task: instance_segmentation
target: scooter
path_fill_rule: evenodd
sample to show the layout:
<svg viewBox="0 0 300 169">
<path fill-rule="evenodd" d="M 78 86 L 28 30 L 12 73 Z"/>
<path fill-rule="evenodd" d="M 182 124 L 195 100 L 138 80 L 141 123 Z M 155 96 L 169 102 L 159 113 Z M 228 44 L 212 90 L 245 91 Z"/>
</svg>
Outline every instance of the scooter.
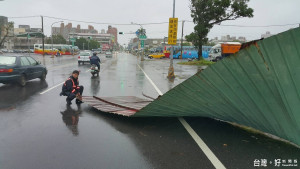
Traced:
<svg viewBox="0 0 300 169">
<path fill-rule="evenodd" d="M 93 77 L 96 73 L 97 75 L 98 77 L 99 75 L 99 73 L 100 69 L 99 71 L 97 65 L 93 64 L 92 63 L 90 70 L 90 71 Z"/>
</svg>

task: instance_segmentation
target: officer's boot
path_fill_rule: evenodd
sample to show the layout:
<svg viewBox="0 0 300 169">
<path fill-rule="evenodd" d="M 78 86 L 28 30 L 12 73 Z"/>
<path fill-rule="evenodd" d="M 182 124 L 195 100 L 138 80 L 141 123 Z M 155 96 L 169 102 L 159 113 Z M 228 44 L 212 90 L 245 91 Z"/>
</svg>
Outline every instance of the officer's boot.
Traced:
<svg viewBox="0 0 300 169">
<path fill-rule="evenodd" d="M 72 104 L 71 99 L 70 101 L 67 97 L 66 100 L 66 101 L 68 105 L 71 105 Z"/>
<path fill-rule="evenodd" d="M 76 100 L 76 104 L 79 104 L 83 103 L 81 100 L 77 99 Z"/>
</svg>

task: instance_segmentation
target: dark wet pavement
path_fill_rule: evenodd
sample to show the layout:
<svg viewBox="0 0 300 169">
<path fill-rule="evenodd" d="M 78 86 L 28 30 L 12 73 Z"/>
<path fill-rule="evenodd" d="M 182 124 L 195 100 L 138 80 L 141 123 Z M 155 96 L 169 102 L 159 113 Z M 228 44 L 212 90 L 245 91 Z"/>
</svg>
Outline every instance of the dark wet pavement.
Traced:
<svg viewBox="0 0 300 169">
<path fill-rule="evenodd" d="M 6 169 L 15 168 L 29 168 L 34 169 L 47 168 L 99 168 L 110 169 L 126 168 L 130 169 L 151 168 L 214 168 L 212 164 L 180 123 L 177 118 L 130 118 L 107 114 L 98 111 L 84 104 L 78 107 L 74 102 L 71 106 L 66 106 L 65 97 L 60 97 L 61 83 L 65 81 L 74 69 L 80 69 L 79 81 L 85 88 L 83 95 L 88 96 L 94 95 L 103 97 L 118 96 L 132 96 L 143 97 L 143 93 L 152 97 L 158 97 L 157 93 L 136 63 L 138 63 L 163 93 L 166 92 L 201 69 L 197 67 L 175 65 L 176 80 L 169 82 L 166 77 L 169 65 L 169 59 L 155 60 L 146 60 L 140 64 L 140 58 L 124 53 L 120 53 L 106 59 L 103 55 L 99 56 L 102 60 L 100 77 L 91 77 L 88 65 L 77 65 L 77 56 L 65 56 L 53 59 L 48 56 L 43 57 L 35 55 L 35 57 L 47 66 L 48 72 L 46 82 L 42 82 L 38 79 L 28 82 L 27 86 L 23 88 L 15 85 L 0 85 L 0 92 L 2 96 L 0 100 L 0 168 Z M 251 133 L 223 122 L 204 118 L 186 118 L 187 121 L 196 132 L 205 142 L 224 165 L 228 168 L 254 168 L 253 163 L 254 159 L 264 159 L 273 160 L 277 158 L 296 159 L 300 157 L 300 149 L 255 133 Z M 42 95 L 40 94 L 48 89 L 52 89 Z"/>
</svg>

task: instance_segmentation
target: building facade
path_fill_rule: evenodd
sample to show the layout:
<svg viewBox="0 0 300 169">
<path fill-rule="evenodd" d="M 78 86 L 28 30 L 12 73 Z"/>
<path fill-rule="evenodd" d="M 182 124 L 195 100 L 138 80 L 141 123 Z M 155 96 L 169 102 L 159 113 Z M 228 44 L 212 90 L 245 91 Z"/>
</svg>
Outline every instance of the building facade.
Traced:
<svg viewBox="0 0 300 169">
<path fill-rule="evenodd" d="M 88 25 L 88 29 L 81 29 L 81 26 L 79 25 L 75 26 L 77 27 L 72 27 L 72 23 L 68 23 L 67 25 L 64 25 L 64 23 L 61 23 L 60 27 L 52 27 L 52 35 L 61 35 L 66 39 L 68 39 L 70 34 L 80 33 L 93 34 L 98 34 L 98 31 L 94 29 L 94 27 L 90 25 Z"/>
<path fill-rule="evenodd" d="M 113 27 L 110 25 L 108 27 L 107 34 L 110 34 L 114 36 L 114 38 L 112 42 L 115 44 L 118 44 L 118 32 L 117 28 Z"/>
<path fill-rule="evenodd" d="M 266 33 L 261 35 L 261 38 L 267 38 L 273 35 L 269 32 L 271 31 L 267 31 Z"/>
</svg>

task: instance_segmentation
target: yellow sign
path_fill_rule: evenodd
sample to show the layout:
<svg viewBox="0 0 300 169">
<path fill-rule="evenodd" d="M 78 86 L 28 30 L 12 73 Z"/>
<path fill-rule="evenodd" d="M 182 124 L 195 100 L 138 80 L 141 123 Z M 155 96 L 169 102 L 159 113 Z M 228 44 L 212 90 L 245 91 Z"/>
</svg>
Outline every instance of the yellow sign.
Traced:
<svg viewBox="0 0 300 169">
<path fill-rule="evenodd" d="M 176 45 L 177 41 L 177 37 L 178 23 L 178 18 L 169 18 L 169 24 L 168 39 L 168 44 L 171 45 Z"/>
</svg>

